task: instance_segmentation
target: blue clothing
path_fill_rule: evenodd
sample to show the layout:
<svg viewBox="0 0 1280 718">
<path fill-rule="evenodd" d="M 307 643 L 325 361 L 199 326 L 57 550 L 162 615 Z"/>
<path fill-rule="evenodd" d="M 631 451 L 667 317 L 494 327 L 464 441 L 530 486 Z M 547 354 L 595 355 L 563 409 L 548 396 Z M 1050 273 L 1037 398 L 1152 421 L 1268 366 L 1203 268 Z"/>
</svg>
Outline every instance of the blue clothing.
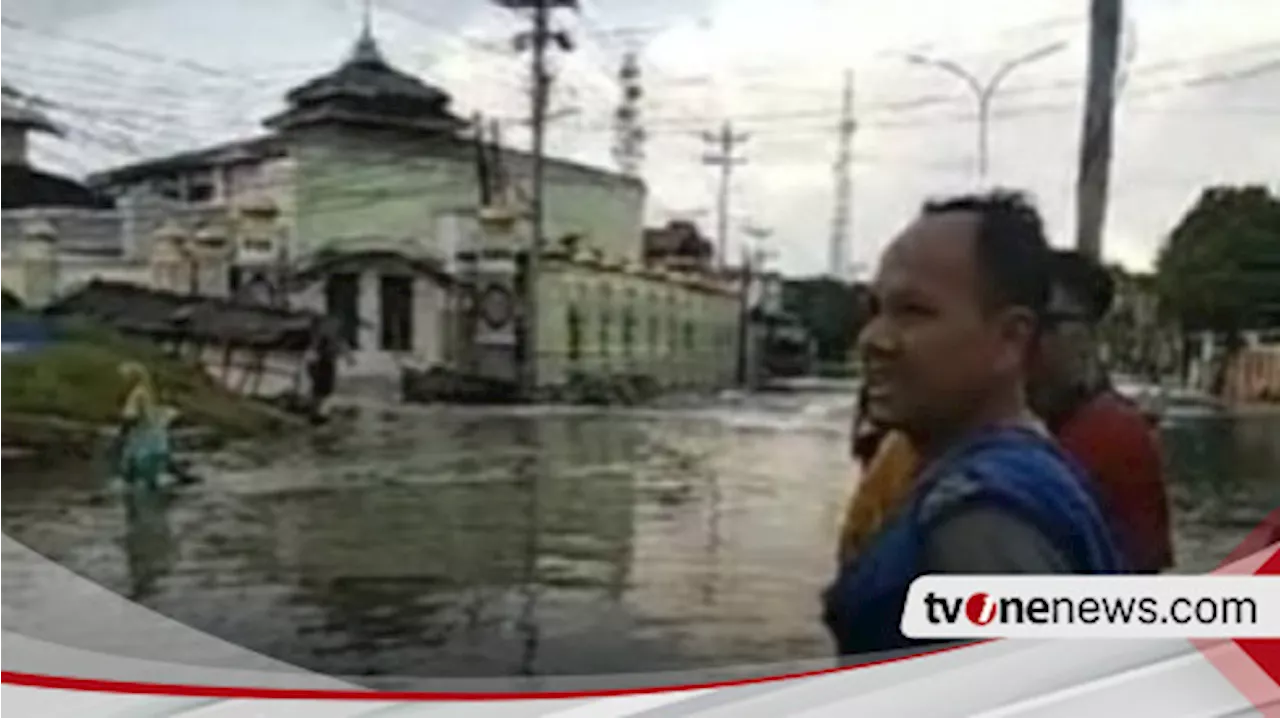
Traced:
<svg viewBox="0 0 1280 718">
<path fill-rule="evenodd" d="M 979 431 L 925 467 L 901 513 L 887 524 L 863 552 L 846 562 L 824 595 L 826 621 L 841 655 L 906 648 L 925 643 L 908 640 L 899 629 L 909 584 L 924 572 L 923 555 L 929 532 L 950 517 L 972 507 L 1002 510 L 1035 528 L 1068 560 L 1071 570 L 1078 573 L 1123 573 L 1123 560 L 1085 472 L 1050 439 L 1024 428 L 1002 427 Z"/>
<path fill-rule="evenodd" d="M 167 427 L 155 420 L 143 419 L 131 427 L 125 434 L 119 457 L 119 472 L 127 484 L 134 486 L 139 484 L 153 489 L 158 486 L 159 478 L 168 466 L 170 455 L 169 433 Z"/>
</svg>

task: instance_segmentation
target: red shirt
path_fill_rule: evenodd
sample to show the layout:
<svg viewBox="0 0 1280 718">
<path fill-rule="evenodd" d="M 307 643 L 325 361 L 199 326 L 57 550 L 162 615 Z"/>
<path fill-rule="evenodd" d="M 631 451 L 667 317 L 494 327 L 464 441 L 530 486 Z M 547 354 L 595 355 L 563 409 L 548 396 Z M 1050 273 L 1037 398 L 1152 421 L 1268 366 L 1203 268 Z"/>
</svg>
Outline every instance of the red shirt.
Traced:
<svg viewBox="0 0 1280 718">
<path fill-rule="evenodd" d="M 1157 572 L 1173 565 L 1172 541 L 1167 498 L 1160 451 L 1155 433 L 1137 407 L 1111 391 L 1104 391 L 1080 406 L 1057 431 L 1059 443 L 1093 476 L 1105 511 L 1109 512 L 1125 551 L 1137 572 Z"/>
</svg>

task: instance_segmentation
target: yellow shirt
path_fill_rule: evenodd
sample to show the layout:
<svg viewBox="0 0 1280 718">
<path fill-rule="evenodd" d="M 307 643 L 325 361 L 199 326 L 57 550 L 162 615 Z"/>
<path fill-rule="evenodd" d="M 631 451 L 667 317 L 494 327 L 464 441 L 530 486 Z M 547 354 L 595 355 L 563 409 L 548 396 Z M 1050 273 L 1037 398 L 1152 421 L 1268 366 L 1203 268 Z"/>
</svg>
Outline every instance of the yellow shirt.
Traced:
<svg viewBox="0 0 1280 718">
<path fill-rule="evenodd" d="M 843 563 L 866 543 L 902 505 L 910 491 L 919 463 L 919 458 L 906 436 L 896 431 L 890 431 L 882 440 L 847 507 L 839 542 L 838 556 Z"/>
<path fill-rule="evenodd" d="M 154 396 L 146 382 L 138 382 L 129 392 L 122 408 L 122 416 L 125 420 L 136 421 L 153 421 L 157 419 L 157 409 Z"/>
</svg>

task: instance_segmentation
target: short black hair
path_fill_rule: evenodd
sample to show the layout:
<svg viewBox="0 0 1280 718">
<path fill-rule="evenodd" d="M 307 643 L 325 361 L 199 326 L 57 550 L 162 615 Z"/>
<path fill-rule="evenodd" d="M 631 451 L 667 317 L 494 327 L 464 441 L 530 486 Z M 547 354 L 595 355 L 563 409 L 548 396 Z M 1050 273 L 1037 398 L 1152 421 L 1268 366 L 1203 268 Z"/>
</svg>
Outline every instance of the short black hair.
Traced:
<svg viewBox="0 0 1280 718">
<path fill-rule="evenodd" d="M 1040 213 L 1025 193 L 995 188 L 991 192 L 926 201 L 921 212 L 926 216 L 952 212 L 974 212 L 980 219 L 975 244 L 975 259 L 984 283 L 984 298 L 991 307 L 1021 306 L 1030 309 L 1038 320 L 1043 319 L 1049 302 L 1051 275 L 1051 254 Z"/>
<path fill-rule="evenodd" d="M 1052 257 L 1051 275 L 1053 284 L 1060 287 L 1069 295 L 1085 307 L 1090 323 L 1098 323 L 1110 310 L 1114 301 L 1115 283 L 1110 273 L 1101 263 L 1091 257 L 1076 250 L 1054 250 Z"/>
</svg>

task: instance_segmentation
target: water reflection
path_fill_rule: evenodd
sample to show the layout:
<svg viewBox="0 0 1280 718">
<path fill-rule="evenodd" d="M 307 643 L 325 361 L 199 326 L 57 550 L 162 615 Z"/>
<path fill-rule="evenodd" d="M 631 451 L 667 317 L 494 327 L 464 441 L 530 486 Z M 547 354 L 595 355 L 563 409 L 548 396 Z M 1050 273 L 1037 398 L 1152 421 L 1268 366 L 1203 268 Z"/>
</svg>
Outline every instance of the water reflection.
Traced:
<svg viewBox="0 0 1280 718">
<path fill-rule="evenodd" d="M 612 413 L 412 409 L 364 412 L 310 435 L 210 455 L 199 469 L 206 483 L 182 489 L 163 507 L 103 500 L 95 467 L 51 473 L 6 464 L 5 531 L 74 570 L 175 619 L 257 651 L 314 670 L 343 675 L 475 676 L 621 673 L 825 657 L 831 648 L 817 616 L 817 594 L 830 574 L 830 542 L 853 477 L 847 454 L 848 394 L 816 394 L 738 401 L 730 407 Z M 1249 517 L 1279 505 L 1280 429 L 1275 419 L 1173 421 L 1165 430 L 1174 485 L 1179 571 L 1211 569 L 1250 528 Z"/>
<path fill-rule="evenodd" d="M 519 619 L 516 624 L 517 631 L 524 636 L 520 663 L 518 671 L 521 675 L 534 676 L 539 638 L 539 627 L 536 615 L 539 586 L 538 562 L 540 553 L 539 539 L 541 528 L 540 478 L 543 472 L 537 461 L 542 455 L 536 442 L 534 428 L 530 423 L 521 422 L 514 425 L 514 445 L 529 452 L 517 460 L 514 475 L 515 481 L 523 490 L 526 496 L 525 513 L 528 528 L 525 532 L 525 557 L 522 581 L 522 605 Z"/>
<path fill-rule="evenodd" d="M 125 514 L 125 531 L 123 539 L 129 578 L 129 597 L 136 602 L 145 603 L 155 592 L 157 579 L 170 571 L 173 565 L 174 555 L 172 536 L 167 513 L 168 498 L 163 492 L 139 491 L 124 491 L 121 500 Z"/>
</svg>

